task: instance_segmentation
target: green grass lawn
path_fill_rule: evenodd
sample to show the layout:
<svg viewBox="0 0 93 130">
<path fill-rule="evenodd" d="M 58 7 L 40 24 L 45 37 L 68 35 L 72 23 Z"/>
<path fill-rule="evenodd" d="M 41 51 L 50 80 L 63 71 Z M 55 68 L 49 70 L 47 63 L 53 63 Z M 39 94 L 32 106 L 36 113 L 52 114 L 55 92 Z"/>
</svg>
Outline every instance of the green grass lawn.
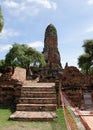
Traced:
<svg viewBox="0 0 93 130">
<path fill-rule="evenodd" d="M 62 109 L 58 109 L 57 112 L 57 117 L 54 121 L 44 122 L 28 122 L 14 121 L 8 120 L 10 115 L 12 114 L 13 110 L 14 109 L 4 108 L 0 108 L 0 130 L 67 130 L 67 129 L 64 117 L 63 111 Z"/>
</svg>

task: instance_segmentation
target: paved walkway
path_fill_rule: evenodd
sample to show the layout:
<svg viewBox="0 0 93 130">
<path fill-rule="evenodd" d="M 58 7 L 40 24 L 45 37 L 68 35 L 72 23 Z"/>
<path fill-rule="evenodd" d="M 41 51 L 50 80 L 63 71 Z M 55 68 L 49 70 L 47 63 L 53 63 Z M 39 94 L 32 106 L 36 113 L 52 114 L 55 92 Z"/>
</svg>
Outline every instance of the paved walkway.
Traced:
<svg viewBox="0 0 93 130">
<path fill-rule="evenodd" d="M 78 109 L 73 109 L 73 111 L 75 114 L 76 115 L 80 117 L 87 128 L 87 130 L 93 130 L 93 111 L 89 110 L 85 110 L 87 111 L 83 110 L 82 111 Z"/>
<path fill-rule="evenodd" d="M 81 117 L 87 124 L 89 128 L 89 130 L 93 130 L 93 116 L 81 116 Z M 88 129 L 87 128 L 87 130 L 88 130 Z"/>
<path fill-rule="evenodd" d="M 67 106 L 71 108 L 71 109 L 78 118 L 79 116 L 82 121 L 86 129 L 87 130 L 93 130 L 93 109 L 87 110 L 81 110 L 77 108 L 73 108 L 70 104 L 68 100 L 67 100 L 65 96 L 64 97 L 64 101 L 66 105 Z"/>
<path fill-rule="evenodd" d="M 91 109 L 85 110 L 81 110 L 78 108 L 73 108 L 70 104 L 68 100 L 67 100 L 65 96 L 63 96 L 64 100 L 66 106 L 70 107 L 74 114 L 78 117 L 80 117 L 83 123 L 86 128 L 86 130 L 93 130 L 93 109 L 89 108 Z"/>
</svg>

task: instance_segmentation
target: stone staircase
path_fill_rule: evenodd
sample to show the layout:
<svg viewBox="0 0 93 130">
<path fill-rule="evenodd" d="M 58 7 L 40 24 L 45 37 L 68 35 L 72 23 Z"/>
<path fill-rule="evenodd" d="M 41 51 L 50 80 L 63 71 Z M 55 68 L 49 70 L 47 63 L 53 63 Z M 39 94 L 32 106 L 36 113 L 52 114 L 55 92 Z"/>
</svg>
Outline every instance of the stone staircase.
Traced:
<svg viewBox="0 0 93 130">
<path fill-rule="evenodd" d="M 32 84 L 29 86 L 23 86 L 21 90 L 21 96 L 19 100 L 19 102 L 16 106 L 16 112 L 10 116 L 10 119 L 15 120 L 22 120 L 31 121 L 35 121 L 39 120 L 40 121 L 44 121 L 53 120 L 56 115 L 56 106 L 57 108 L 56 101 L 56 95 L 55 86 L 54 88 L 55 84 L 53 83 L 34 83 L 36 84 Z"/>
</svg>

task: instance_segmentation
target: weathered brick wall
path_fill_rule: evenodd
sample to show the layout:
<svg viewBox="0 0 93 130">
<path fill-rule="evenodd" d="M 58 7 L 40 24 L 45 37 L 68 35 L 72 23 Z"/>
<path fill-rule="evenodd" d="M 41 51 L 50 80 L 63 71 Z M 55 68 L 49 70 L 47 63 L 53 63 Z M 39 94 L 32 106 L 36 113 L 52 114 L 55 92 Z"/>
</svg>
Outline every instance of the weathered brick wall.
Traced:
<svg viewBox="0 0 93 130">
<path fill-rule="evenodd" d="M 15 97 L 14 101 L 14 105 L 16 105 L 18 102 L 21 95 L 21 92 L 22 84 L 17 84 L 15 85 L 14 86 L 14 99 Z"/>
<path fill-rule="evenodd" d="M 19 98 L 21 95 L 21 88 L 23 83 L 26 79 L 26 70 L 22 68 L 18 67 L 17 66 L 14 70 L 14 74 L 12 75 L 11 76 L 11 71 L 9 71 L 3 74 L 0 78 L 0 106 L 15 106 L 18 102 Z M 11 69 L 11 67 L 9 68 L 8 66 L 8 69 Z"/>
<path fill-rule="evenodd" d="M 0 106 L 15 106 L 18 102 L 18 100 L 21 94 L 21 89 L 22 85 L 20 84 L 14 84 L 16 85 L 11 84 L 11 81 L 10 83 L 8 82 L 4 83 L 6 82 L 2 83 L 4 82 L 0 83 Z"/>
<path fill-rule="evenodd" d="M 14 73 L 12 77 L 14 79 L 18 79 L 16 80 L 20 81 L 24 82 L 26 79 L 26 69 L 18 67 L 16 67 L 14 71 Z"/>
</svg>

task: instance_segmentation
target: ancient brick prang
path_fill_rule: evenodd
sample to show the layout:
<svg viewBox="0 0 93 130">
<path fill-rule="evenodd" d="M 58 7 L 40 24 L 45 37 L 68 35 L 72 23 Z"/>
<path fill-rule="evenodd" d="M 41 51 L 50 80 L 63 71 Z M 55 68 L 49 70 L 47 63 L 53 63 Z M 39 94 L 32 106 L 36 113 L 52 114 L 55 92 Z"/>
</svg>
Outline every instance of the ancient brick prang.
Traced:
<svg viewBox="0 0 93 130">
<path fill-rule="evenodd" d="M 58 48 L 57 45 L 58 47 L 57 36 L 57 31 L 55 27 L 53 27 L 55 26 L 51 24 L 49 25 L 48 26 L 46 29 L 45 33 L 44 46 L 43 52 L 45 56 L 46 64 L 47 68 L 54 68 L 52 69 L 56 68 L 54 69 L 61 68 L 60 57 L 59 50 L 58 52 Z"/>
</svg>

